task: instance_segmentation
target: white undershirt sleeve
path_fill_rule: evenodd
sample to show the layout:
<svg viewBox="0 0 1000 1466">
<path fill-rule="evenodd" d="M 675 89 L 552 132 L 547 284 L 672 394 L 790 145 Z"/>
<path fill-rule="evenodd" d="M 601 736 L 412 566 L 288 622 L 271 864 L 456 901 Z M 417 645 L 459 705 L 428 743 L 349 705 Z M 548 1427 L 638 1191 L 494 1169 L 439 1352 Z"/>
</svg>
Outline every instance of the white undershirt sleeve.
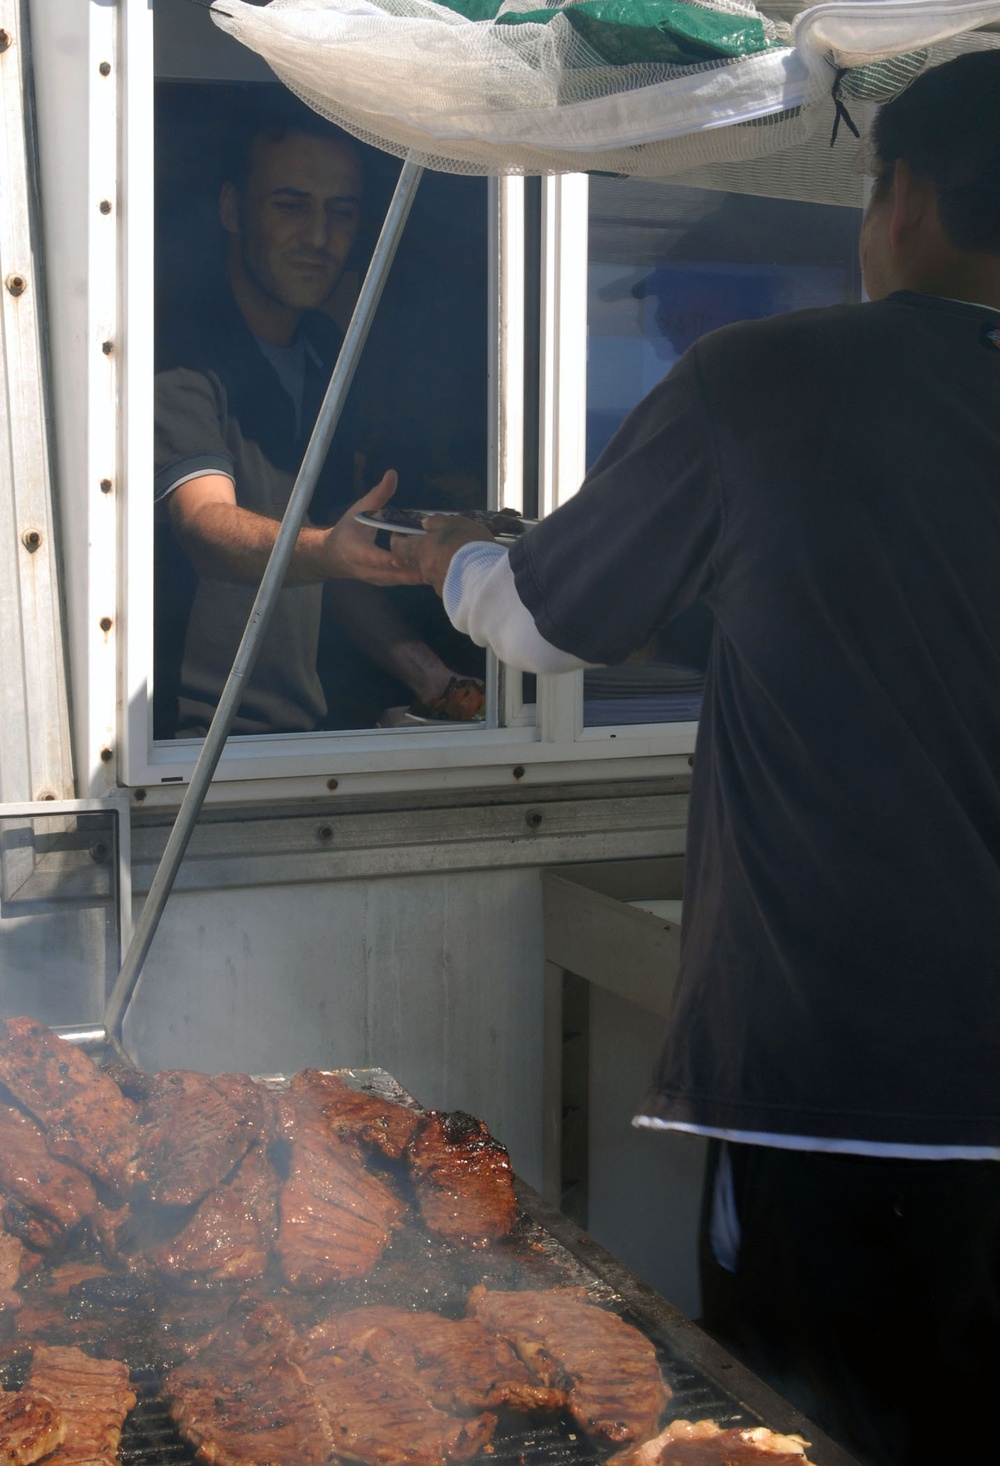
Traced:
<svg viewBox="0 0 1000 1466">
<path fill-rule="evenodd" d="M 478 645 L 491 648 L 501 661 L 521 670 L 546 675 L 562 673 L 593 665 L 554 646 L 541 636 L 529 611 L 519 597 L 505 546 L 489 541 L 476 541 L 461 547 L 452 559 L 443 589 L 443 601 L 447 614 L 455 627 L 469 636 Z"/>
</svg>

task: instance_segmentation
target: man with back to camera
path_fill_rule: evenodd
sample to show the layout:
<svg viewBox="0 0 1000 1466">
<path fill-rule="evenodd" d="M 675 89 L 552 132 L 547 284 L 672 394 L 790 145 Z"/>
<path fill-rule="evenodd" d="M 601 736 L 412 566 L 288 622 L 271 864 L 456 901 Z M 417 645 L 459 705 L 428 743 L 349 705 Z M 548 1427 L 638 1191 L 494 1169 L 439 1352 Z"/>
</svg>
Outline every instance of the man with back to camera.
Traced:
<svg viewBox="0 0 1000 1466">
<path fill-rule="evenodd" d="M 225 279 L 202 315 L 190 312 L 166 328 L 168 369 L 156 377 L 156 498 L 160 522 L 168 521 L 184 561 L 161 539 L 157 550 L 165 557 L 158 587 L 158 642 L 174 641 L 176 666 L 168 673 L 170 656 L 157 657 L 167 688 L 158 688 L 157 709 L 173 736 L 198 736 L 206 731 L 232 664 L 341 341 L 334 323 L 321 312 L 341 277 L 359 231 L 364 178 L 360 153 L 353 141 L 300 104 L 286 98 L 246 127 L 220 194 L 219 214 L 226 237 Z M 308 523 L 301 529 L 285 583 L 233 727 L 233 733 L 308 732 L 322 725 L 327 705 L 316 667 L 324 592 L 338 622 L 423 702 L 432 705 L 456 692 L 454 716 L 467 716 L 473 679 L 459 679 L 370 586 L 415 582 L 354 518 L 355 511 L 384 505 L 395 488 L 391 472 L 332 526 Z M 339 432 L 321 474 L 314 501 L 346 505 L 353 496 L 353 456 L 349 430 Z M 176 594 L 192 568 L 196 577 L 185 595 Z"/>
<path fill-rule="evenodd" d="M 930 69 L 880 112 L 874 128 L 875 186 L 860 233 L 862 270 L 870 301 L 729 326 L 698 341 L 620 429 L 575 497 L 506 553 L 474 525 L 427 520 L 428 535 L 392 547 L 440 591 L 454 624 L 513 665 L 545 674 L 621 660 L 663 623 L 701 598 L 716 624 L 693 776 L 680 982 L 654 1083 L 635 1123 L 711 1137 L 702 1237 L 704 1325 L 867 1464 L 905 1466 L 971 1458 L 988 1431 L 1000 1351 L 1000 54 L 993 49 Z"/>
</svg>

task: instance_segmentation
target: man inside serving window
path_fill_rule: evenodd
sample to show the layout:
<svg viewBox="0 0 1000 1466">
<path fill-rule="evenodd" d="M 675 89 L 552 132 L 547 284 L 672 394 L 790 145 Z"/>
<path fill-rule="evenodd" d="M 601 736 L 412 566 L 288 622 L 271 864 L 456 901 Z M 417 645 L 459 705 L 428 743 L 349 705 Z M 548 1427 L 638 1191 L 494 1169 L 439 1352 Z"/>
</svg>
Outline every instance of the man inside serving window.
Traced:
<svg viewBox="0 0 1000 1466">
<path fill-rule="evenodd" d="M 306 108 L 286 98 L 244 129 L 220 193 L 219 214 L 226 238 L 225 275 L 213 292 L 199 292 L 198 307 L 165 319 L 157 351 L 165 369 L 155 383 L 157 546 L 157 735 L 192 737 L 206 732 L 235 656 L 342 338 L 324 310 L 351 256 L 361 223 L 364 171 L 357 144 Z M 323 607 L 369 655 L 410 689 L 419 706 L 449 720 L 476 717 L 482 708 L 481 683 L 457 676 L 373 587 L 414 581 L 354 518 L 354 511 L 381 507 L 396 487 L 391 470 L 344 515 L 356 493 L 355 412 L 349 403 L 319 481 L 312 505 L 341 506 L 336 523 L 308 522 L 300 532 L 286 580 L 233 726 L 234 733 L 308 732 L 323 726 L 328 706 L 316 665 Z"/>
</svg>

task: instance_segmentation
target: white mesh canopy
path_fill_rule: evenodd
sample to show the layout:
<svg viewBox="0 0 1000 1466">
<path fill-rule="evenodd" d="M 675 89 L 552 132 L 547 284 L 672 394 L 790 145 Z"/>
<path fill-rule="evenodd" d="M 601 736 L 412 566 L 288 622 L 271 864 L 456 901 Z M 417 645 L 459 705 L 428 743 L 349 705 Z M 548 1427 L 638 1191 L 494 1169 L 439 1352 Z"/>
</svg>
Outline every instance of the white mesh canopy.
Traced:
<svg viewBox="0 0 1000 1466">
<path fill-rule="evenodd" d="M 864 107 L 897 92 L 950 42 L 1000 21 L 1000 0 L 834 0 L 801 10 L 791 26 L 770 19 L 747 0 L 488 0 L 272 0 L 262 7 L 243 0 L 215 0 L 211 14 L 218 25 L 262 56 L 281 80 L 308 104 L 366 142 L 438 170 L 471 174 L 601 172 L 661 178 L 708 165 L 763 157 L 804 143 L 831 117 L 834 86 L 848 106 Z"/>
</svg>

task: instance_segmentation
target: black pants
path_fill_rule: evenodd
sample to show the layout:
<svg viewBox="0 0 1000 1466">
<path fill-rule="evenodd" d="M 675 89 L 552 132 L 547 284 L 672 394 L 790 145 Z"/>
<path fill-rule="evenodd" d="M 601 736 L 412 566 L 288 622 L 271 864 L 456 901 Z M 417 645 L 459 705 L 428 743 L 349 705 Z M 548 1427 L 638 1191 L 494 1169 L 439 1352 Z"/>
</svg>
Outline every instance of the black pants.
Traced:
<svg viewBox="0 0 1000 1466">
<path fill-rule="evenodd" d="M 976 1459 L 1000 1461 L 1000 1446 L 993 1422 L 1000 1396 L 1000 1162 L 894 1160 L 727 1145 L 741 1237 L 734 1273 L 720 1266 L 712 1251 L 708 1227 L 721 1146 L 715 1142 L 711 1153 L 702 1222 L 703 1325 L 713 1336 L 867 1466 L 927 1466 Z"/>
</svg>

